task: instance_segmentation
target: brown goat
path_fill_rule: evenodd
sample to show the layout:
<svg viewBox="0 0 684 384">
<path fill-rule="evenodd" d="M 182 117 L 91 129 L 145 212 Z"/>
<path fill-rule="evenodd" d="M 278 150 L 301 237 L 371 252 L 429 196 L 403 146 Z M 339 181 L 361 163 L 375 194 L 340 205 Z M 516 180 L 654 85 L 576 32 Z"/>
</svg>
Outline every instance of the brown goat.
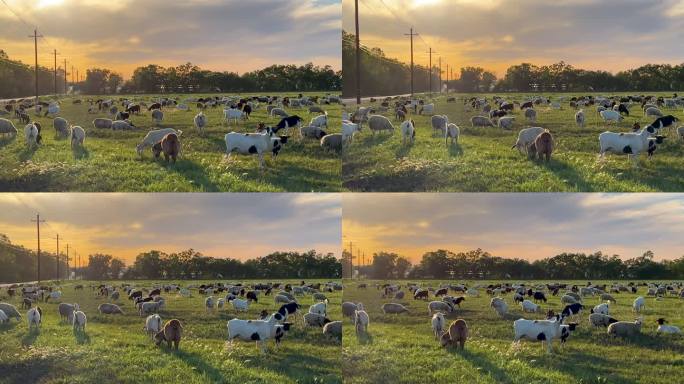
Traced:
<svg viewBox="0 0 684 384">
<path fill-rule="evenodd" d="M 538 135 L 534 142 L 534 146 L 536 151 L 535 155 L 539 157 L 539 159 L 545 158 L 545 161 L 550 161 L 552 153 L 554 149 L 554 143 L 552 135 L 547 130 Z"/>
<path fill-rule="evenodd" d="M 180 343 L 182 330 L 183 328 L 179 320 L 173 319 L 166 322 L 166 323 L 161 331 L 156 334 L 154 338 L 156 343 L 156 345 L 160 345 L 162 341 L 166 341 L 168 348 L 171 348 L 172 342 L 177 351 Z"/>
<path fill-rule="evenodd" d="M 173 161 L 174 164 L 181 150 L 181 145 L 180 141 L 178 137 L 175 133 L 169 133 L 162 139 L 161 144 L 161 148 L 164 154 L 166 162 L 168 162 L 170 157 Z"/>
<path fill-rule="evenodd" d="M 468 337 L 468 328 L 464 319 L 458 319 L 450 324 L 448 331 L 444 333 L 441 337 L 441 345 L 444 347 L 450 345 L 458 345 L 462 349 L 464 349 L 465 343 Z"/>
</svg>

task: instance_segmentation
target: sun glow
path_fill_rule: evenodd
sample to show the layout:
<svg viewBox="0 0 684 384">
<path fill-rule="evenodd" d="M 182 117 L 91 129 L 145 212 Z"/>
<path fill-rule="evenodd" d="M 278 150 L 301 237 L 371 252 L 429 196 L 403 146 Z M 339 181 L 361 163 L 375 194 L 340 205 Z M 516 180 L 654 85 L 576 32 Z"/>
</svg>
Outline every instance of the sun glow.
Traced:
<svg viewBox="0 0 684 384">
<path fill-rule="evenodd" d="M 45 8 L 49 7 L 62 5 L 64 2 L 64 0 L 39 0 L 36 5 L 37 8 Z"/>
</svg>

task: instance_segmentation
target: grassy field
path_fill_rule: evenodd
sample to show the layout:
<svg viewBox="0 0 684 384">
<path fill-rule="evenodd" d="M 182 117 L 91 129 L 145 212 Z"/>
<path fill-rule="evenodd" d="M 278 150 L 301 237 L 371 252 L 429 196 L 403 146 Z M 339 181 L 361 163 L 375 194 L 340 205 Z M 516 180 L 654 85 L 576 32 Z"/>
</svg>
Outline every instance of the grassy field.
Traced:
<svg viewBox="0 0 684 384">
<path fill-rule="evenodd" d="M 412 145 L 402 145 L 398 121 L 394 120 L 392 109 L 386 114 L 396 127 L 394 136 L 384 133 L 373 136 L 366 127 L 343 153 L 343 186 L 354 191 L 444 191 L 541 192 L 574 191 L 591 192 L 684 191 L 684 145 L 672 130 L 664 133 L 669 136 L 650 161 L 642 154 L 639 168 L 633 168 L 625 156 L 608 155 L 606 162 L 596 162 L 599 149 L 598 135 L 606 130 L 628 132 L 636 120 L 643 126 L 654 120 L 644 116 L 639 104 L 632 105 L 630 115 L 617 127 L 605 125 L 597 113 L 595 105 L 584 109 L 587 119 L 585 128 L 579 128 L 574 121 L 575 109 L 569 106 L 569 100 L 562 103 L 562 110 L 553 110 L 548 107 L 537 107 L 537 123 L 528 123 L 518 107 L 514 110 L 515 122 L 513 129 L 508 131 L 497 128 L 471 128 L 470 118 L 483 113 L 478 111 L 466 112 L 462 99 L 474 96 L 485 97 L 491 101 L 493 95 L 449 94 L 457 98 L 457 103 L 446 103 L 446 96 L 438 96 L 433 99 L 423 96 L 426 102 L 435 102 L 435 114 L 445 114 L 462 129 L 458 145 L 446 146 L 443 137 L 434 135 L 429 116 L 410 116 L 416 123 L 416 142 Z M 555 139 L 556 150 L 550 163 L 530 160 L 512 147 L 521 128 L 539 126 L 550 130 Z M 504 94 L 507 101 L 522 101 L 537 95 L 526 94 Z M 674 110 L 662 109 L 664 113 L 684 119 L 681 107 Z M 555 102 L 563 95 L 569 99 L 573 94 L 551 94 L 550 99 Z M 671 93 L 657 95 L 671 97 Z M 379 106 L 379 102 L 366 104 Z"/>
<path fill-rule="evenodd" d="M 184 330 L 179 351 L 168 350 L 165 345 L 156 347 L 150 337 L 143 332 L 144 318 L 137 314 L 131 301 L 124 297 L 118 301 L 126 315 L 102 315 L 97 312 L 97 306 L 105 301 L 87 287 L 82 291 L 75 291 L 71 282 L 62 285 L 63 302 L 78 302 L 88 318 L 85 336 L 74 333 L 70 325 L 60 322 L 56 303 L 39 304 L 43 311 L 43 322 L 40 332 L 28 332 L 24 309 L 20 311 L 23 317 L 19 325 L 15 319 L 8 324 L 0 325 L 0 383 L 219 383 L 341 383 L 340 348 L 339 342 L 326 337 L 319 328 L 304 329 L 299 322 L 287 333 L 278 349 L 274 350 L 272 339 L 268 344 L 268 352 L 262 355 L 257 351 L 254 343 L 236 341 L 232 348 L 227 343 L 227 321 L 237 316 L 230 304 L 214 313 L 207 313 L 204 306 L 204 297 L 194 288 L 190 299 L 174 294 L 161 294 L 166 298 L 167 308 L 160 312 L 163 322 L 175 318 L 181 320 Z M 275 311 L 279 307 L 274 304 L 273 297 L 262 296 L 258 303 L 250 306 L 248 314 L 240 313 L 239 318 L 257 318 L 261 310 Z M 340 320 L 341 290 L 326 294 L 330 301 L 328 318 Z M 313 300 L 310 295 L 300 299 L 306 310 Z M 134 281 L 137 287 L 150 287 L 152 282 Z M 16 299 L 8 301 L 20 308 L 20 302 Z M 0 295 L 4 297 L 0 301 L 7 301 L 4 289 Z M 188 280 L 180 285 L 189 285 Z"/>
<path fill-rule="evenodd" d="M 523 314 L 519 306 L 514 306 L 512 294 L 503 295 L 509 306 L 509 313 L 505 320 L 499 317 L 489 305 L 490 298 L 482 288 L 478 298 L 467 296 L 459 311 L 448 316 L 448 323 L 457 318 L 465 318 L 471 334 L 464 351 L 441 348 L 432 333 L 426 301 L 414 301 L 410 293 L 405 300 L 383 299 L 370 280 L 368 289 L 359 289 L 356 282 L 345 281 L 344 301 L 362 302 L 370 317 L 368 336 L 356 337 L 353 326 L 345 326 L 343 336 L 343 373 L 346 383 L 427 383 L 438 382 L 461 383 L 617 383 L 623 384 L 680 382 L 684 364 L 684 335 L 656 335 L 656 318 L 665 317 L 673 325 L 684 326 L 684 300 L 669 296 L 660 301 L 647 297 L 642 335 L 632 340 L 619 340 L 607 335 L 605 328 L 593 329 L 588 324 L 588 310 L 578 318 L 579 325 L 561 351 L 558 341 L 554 341 L 554 354 L 547 355 L 538 342 L 522 341 L 519 347 L 513 345 L 513 320 L 520 318 L 540 318 L 545 315 Z M 619 320 L 632 321 L 637 317 L 630 308 L 636 294 L 614 294 L 618 304 L 610 307 L 611 315 Z M 410 309 L 410 314 L 383 315 L 380 306 L 388 302 L 400 302 Z M 562 310 L 559 296 L 554 297 L 549 294 L 549 300 L 544 309 Z M 599 298 L 584 298 L 584 304 L 593 306 L 599 303 Z M 439 281 L 422 281 L 422 286 L 438 287 Z M 490 282 L 465 282 L 469 287 Z M 638 294 L 646 296 L 646 289 L 640 286 Z M 398 282 L 406 292 L 405 282 Z M 344 325 L 351 323 L 347 318 Z"/>
<path fill-rule="evenodd" d="M 23 138 L 23 125 L 13 120 L 20 131 L 19 138 L 14 140 L 0 139 L 0 190 L 7 191 L 228 191 L 270 191 L 317 192 L 338 191 L 342 188 L 340 177 L 341 163 L 339 154 L 322 149 L 318 140 L 292 140 L 287 143 L 275 162 L 268 156 L 265 170 L 259 170 L 257 157 L 235 155 L 228 161 L 224 160 L 225 146 L 224 135 L 231 131 L 253 132 L 258 122 L 262 121 L 269 125 L 275 125 L 280 119 L 268 118 L 264 104 L 254 111 L 249 121 L 229 126 L 223 121 L 223 107 L 207 108 L 208 125 L 204 136 L 199 135 L 193 125 L 193 118 L 197 112 L 196 103 L 187 101 L 190 111 L 181 111 L 174 108 L 164 108 L 165 115 L 160 127 L 170 127 L 182 130 L 183 157 L 174 165 L 168 165 L 161 161 L 154 161 L 151 152 L 147 150 L 142 160 L 136 153 L 135 148 L 149 130 L 158 128 L 144 107 L 140 116 L 132 115 L 131 120 L 139 129 L 125 132 L 93 128 L 92 121 L 98 117 L 112 118 L 107 113 L 87 114 L 88 104 L 73 105 L 71 97 L 62 99 L 60 116 L 65 118 L 72 124 L 81 126 L 87 131 L 84 150 L 71 151 L 69 139 L 56 139 L 51 118 L 37 117 L 30 111 L 31 117 L 43 125 L 43 144 L 34 150 L 29 150 Z M 340 105 L 324 106 L 329 115 L 328 133 L 340 132 Z M 308 108 L 288 108 L 289 114 L 299 114 L 307 124 L 314 115 L 308 113 Z M 133 95 L 130 99 L 149 102 L 153 97 L 149 95 Z M 164 95 L 178 97 L 181 102 L 187 97 L 197 98 L 204 95 Z M 127 96 L 118 94 L 114 100 Z M 85 101 L 89 96 L 79 96 Z"/>
</svg>

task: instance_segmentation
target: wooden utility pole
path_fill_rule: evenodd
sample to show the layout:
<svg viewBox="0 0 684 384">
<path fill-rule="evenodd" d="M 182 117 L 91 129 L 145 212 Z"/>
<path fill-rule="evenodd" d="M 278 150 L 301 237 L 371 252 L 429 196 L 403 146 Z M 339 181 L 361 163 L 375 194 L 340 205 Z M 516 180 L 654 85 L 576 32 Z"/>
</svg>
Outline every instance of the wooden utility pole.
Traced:
<svg viewBox="0 0 684 384">
<path fill-rule="evenodd" d="M 442 70 L 441 61 L 441 57 L 439 57 L 439 86 L 438 91 L 441 95 L 442 91 Z"/>
<path fill-rule="evenodd" d="M 67 61 L 68 60 L 64 59 L 64 93 L 66 96 L 67 92 L 67 78 L 68 80 L 67 73 Z"/>
<path fill-rule="evenodd" d="M 40 216 L 38 213 L 35 220 L 31 220 L 32 222 L 35 221 L 37 226 L 37 282 L 40 283 L 40 264 L 41 266 L 40 259 L 41 250 L 40 245 L 40 224 L 41 222 L 45 222 L 45 220 L 40 221 Z"/>
<path fill-rule="evenodd" d="M 57 252 L 56 256 L 57 266 L 57 280 L 61 279 L 60 278 L 60 272 L 59 274 L 60 269 L 59 260 L 60 262 L 59 243 L 59 235 L 58 233 L 56 238 L 57 242 Z"/>
<path fill-rule="evenodd" d="M 57 87 L 57 65 L 56 67 L 57 62 L 56 58 L 58 54 L 58 53 L 55 48 L 53 51 L 54 57 L 54 94 L 56 95 L 58 94 Z"/>
<path fill-rule="evenodd" d="M 432 56 L 432 49 L 430 46 L 429 51 L 429 73 L 428 78 L 429 76 L 429 83 L 428 81 L 429 87 L 429 92 L 431 98 L 432 96 L 432 90 L 433 92 L 432 85 L 432 77 L 433 71 L 431 58 Z"/>
<path fill-rule="evenodd" d="M 361 71 L 360 67 L 361 57 L 360 45 L 359 26 L 359 21 L 358 0 L 355 0 L 355 45 L 356 51 L 355 55 L 356 65 L 356 78 L 355 76 L 356 84 L 356 95 L 357 105 L 361 105 L 361 88 L 360 90 L 361 82 Z"/>
<path fill-rule="evenodd" d="M 67 242 L 66 249 L 66 264 L 67 276 L 67 280 L 69 280 L 70 273 L 69 264 L 69 245 Z"/>
<path fill-rule="evenodd" d="M 450 65 L 446 64 L 446 92 L 448 95 L 448 91 L 449 75 L 449 66 Z"/>
<path fill-rule="evenodd" d="M 30 37 L 34 39 L 34 46 L 35 68 L 34 67 L 35 74 L 34 72 L 35 80 L 35 90 L 36 106 L 40 98 L 39 97 L 38 76 L 38 59 L 37 42 L 37 38 L 41 37 L 43 36 L 38 34 L 37 29 L 35 29 L 33 35 L 28 37 Z"/>
<path fill-rule="evenodd" d="M 413 43 L 413 37 L 418 35 L 417 33 L 413 34 L 413 28 L 410 28 L 410 33 L 408 34 L 403 34 L 406 36 L 410 36 L 410 45 L 411 61 L 410 74 L 411 82 L 410 86 L 411 96 L 415 95 L 414 94 L 414 64 Z"/>
</svg>

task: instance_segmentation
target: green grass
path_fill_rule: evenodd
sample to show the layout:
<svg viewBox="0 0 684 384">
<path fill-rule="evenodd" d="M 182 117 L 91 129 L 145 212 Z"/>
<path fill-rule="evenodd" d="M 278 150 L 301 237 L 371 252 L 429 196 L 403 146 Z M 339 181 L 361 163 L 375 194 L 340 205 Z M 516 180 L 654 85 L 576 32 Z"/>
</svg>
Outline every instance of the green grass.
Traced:
<svg viewBox="0 0 684 384">
<path fill-rule="evenodd" d="M 166 298 L 167 308 L 159 313 L 164 321 L 177 318 L 182 322 L 184 329 L 179 351 L 168 350 L 165 345 L 156 347 L 150 337 L 143 332 L 144 318 L 137 315 L 131 301 L 124 297 L 119 302 L 126 315 L 100 315 L 95 308 L 106 300 L 99 297 L 87 287 L 82 291 L 75 291 L 71 282 L 62 285 L 63 302 L 78 302 L 88 318 L 86 334 L 82 336 L 73 332 L 70 325 L 60 322 L 56 303 L 39 304 L 43 311 L 43 323 L 39 332 L 28 333 L 24 310 L 20 310 L 23 317 L 19 325 L 15 319 L 0 327 L 0 383 L 185 383 L 341 383 L 340 356 L 340 343 L 327 338 L 319 328 L 304 329 L 299 322 L 287 333 L 278 349 L 274 350 L 272 339 L 268 344 L 268 352 L 263 355 L 258 352 L 254 343 L 237 341 L 231 348 L 227 342 L 227 321 L 237 316 L 230 305 L 214 313 L 207 313 L 204 307 L 204 296 L 193 289 L 191 298 L 184 298 L 175 294 L 161 294 Z M 239 318 L 257 318 L 261 310 L 275 311 L 277 307 L 272 298 L 261 295 L 258 303 L 251 305 L 248 314 L 240 313 Z M 334 320 L 340 319 L 341 290 L 326 294 L 330 301 L 328 317 Z M 307 308 L 313 302 L 310 295 L 299 300 Z M 136 286 L 149 288 L 153 282 L 135 281 Z M 10 302 L 21 308 L 16 298 Z M 189 285 L 189 281 L 182 281 L 180 285 Z M 225 296 L 216 293 L 214 297 Z M 198 284 L 202 281 L 191 281 Z"/>
<path fill-rule="evenodd" d="M 43 125 L 43 145 L 29 151 L 23 138 L 23 126 L 14 120 L 20 134 L 16 140 L 0 139 L 0 189 L 4 191 L 160 191 L 164 192 L 189 191 L 274 192 L 278 191 L 307 192 L 313 191 L 322 192 L 338 191 L 342 188 L 340 178 L 341 162 L 339 154 L 322 149 L 318 140 L 304 139 L 288 141 L 275 162 L 268 155 L 265 170 L 259 170 L 256 156 L 233 155 L 229 161 L 224 160 L 225 147 L 224 136 L 229 131 L 253 132 L 258 122 L 275 125 L 280 119 L 267 117 L 265 104 L 254 111 L 249 121 L 229 126 L 223 121 L 223 107 L 207 108 L 208 125 L 204 136 L 199 135 L 193 125 L 193 118 L 198 111 L 194 102 L 187 102 L 190 112 L 166 108 L 164 119 L 160 127 L 172 127 L 183 131 L 181 138 L 184 156 L 174 166 L 154 159 L 148 149 L 141 160 L 136 154 L 135 147 L 150 129 L 158 129 L 145 108 L 140 116 L 132 116 L 131 120 L 139 129 L 126 132 L 92 128 L 92 120 L 98 117 L 112 118 L 105 113 L 87 114 L 88 104 L 74 105 L 71 97 L 62 99 L 62 110 L 60 114 L 72 124 L 81 126 L 87 131 L 84 150 L 71 151 L 69 139 L 56 139 L 51 118 L 37 117 L 30 111 L 31 117 Z M 322 106 L 330 114 L 328 133 L 340 132 L 340 105 Z M 289 108 L 288 113 L 301 115 L 307 124 L 314 115 L 308 113 L 308 108 Z M 150 102 L 152 95 L 132 95 L 133 100 Z M 205 95 L 178 95 L 181 102 L 187 97 L 197 98 Z M 126 95 L 116 95 L 115 101 Z M 83 101 L 89 96 L 79 96 Z"/>
<path fill-rule="evenodd" d="M 392 111 L 384 114 L 393 121 L 396 129 L 394 135 L 383 133 L 372 136 L 367 127 L 343 153 L 343 186 L 353 191 L 404 192 L 420 191 L 517 192 L 550 192 L 567 191 L 600 192 L 684 191 L 684 146 L 673 130 L 666 131 L 667 139 L 650 161 L 642 154 L 638 168 L 633 168 L 625 156 L 608 155 L 608 159 L 600 164 L 597 160 L 599 148 L 598 135 L 607 130 L 630 131 L 634 122 L 638 121 L 643 127 L 654 119 L 644 117 L 639 104 L 632 105 L 630 116 L 617 127 L 604 125 L 593 106 L 585 108 L 587 123 L 583 130 L 574 124 L 575 110 L 569 106 L 569 101 L 562 102 L 562 110 L 553 110 L 548 107 L 537 107 L 537 122 L 530 125 L 517 107 L 514 113 L 516 120 L 513 130 L 507 131 L 496 128 L 471 128 L 470 118 L 482 113 L 476 111 L 466 112 L 462 101 L 464 97 L 481 96 L 492 100 L 492 95 L 450 94 L 458 98 L 456 103 L 447 103 L 444 95 L 425 102 L 435 102 L 435 114 L 445 114 L 462 129 L 458 145 L 446 146 L 443 137 L 434 136 L 429 116 L 412 115 L 417 127 L 415 145 L 401 145 L 400 122 L 394 120 Z M 551 163 L 530 160 L 512 147 L 521 128 L 539 126 L 549 129 L 554 136 L 556 147 Z M 530 94 L 504 94 L 505 99 L 511 101 L 524 101 Z M 676 110 L 662 109 L 665 114 L 672 114 L 684 120 L 681 106 Z M 557 100 L 562 95 L 552 94 L 552 100 Z M 669 98 L 672 93 L 660 94 Z M 365 105 L 379 106 L 379 102 Z M 569 98 L 574 94 L 563 94 Z"/>
<path fill-rule="evenodd" d="M 520 318 L 540 318 L 544 315 L 523 314 L 519 306 L 513 305 L 512 294 L 503 295 L 509 306 L 509 314 L 506 319 L 500 318 L 489 305 L 490 297 L 481 289 L 479 298 L 467 297 L 460 310 L 448 316 L 448 322 L 460 318 L 466 319 L 470 334 L 464 350 L 442 348 L 432 333 L 426 301 L 415 301 L 409 294 L 405 300 L 383 299 L 370 280 L 368 289 L 357 289 L 357 282 L 345 281 L 344 301 L 363 302 L 370 317 L 368 336 L 356 336 L 350 321 L 346 318 L 343 336 L 343 373 L 346 383 L 371 383 L 386 382 L 399 383 L 438 382 L 461 383 L 621 383 L 659 383 L 668 384 L 681 381 L 684 364 L 684 335 L 656 335 L 656 319 L 663 316 L 673 324 L 683 328 L 684 300 L 669 296 L 660 301 L 647 297 L 642 335 L 632 340 L 615 339 L 606 334 L 605 328 L 591 328 L 588 324 L 588 310 L 578 318 L 579 325 L 561 351 L 558 341 L 554 341 L 554 352 L 548 356 L 539 343 L 522 340 L 520 346 L 513 346 L 513 320 Z M 631 309 L 632 301 L 639 295 L 622 293 L 614 295 L 618 303 L 610 307 L 611 315 L 621 320 L 632 321 L 636 316 Z M 410 314 L 384 315 L 379 307 L 387 302 L 400 302 L 410 309 Z M 549 296 L 549 300 L 544 309 L 561 310 L 560 297 Z M 594 306 L 600 302 L 597 298 L 584 298 L 584 304 Z M 440 281 L 421 281 L 422 286 L 438 287 Z M 645 288 L 640 286 L 638 294 L 646 296 Z M 465 282 L 469 286 L 489 282 Z M 400 281 L 404 291 L 407 282 Z"/>
</svg>

